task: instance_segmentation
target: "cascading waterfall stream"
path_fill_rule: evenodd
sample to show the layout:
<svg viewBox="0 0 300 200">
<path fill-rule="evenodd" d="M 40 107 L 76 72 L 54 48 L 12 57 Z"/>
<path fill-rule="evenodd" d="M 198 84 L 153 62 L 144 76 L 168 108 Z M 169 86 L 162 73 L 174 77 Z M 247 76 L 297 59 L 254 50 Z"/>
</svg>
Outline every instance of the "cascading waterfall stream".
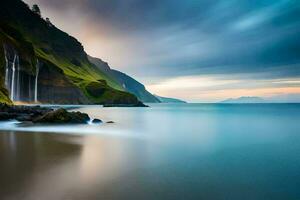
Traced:
<svg viewBox="0 0 300 200">
<path fill-rule="evenodd" d="M 38 101 L 38 83 L 39 69 L 39 62 L 37 59 L 36 70 L 35 85 L 35 89 L 34 100 L 37 104 Z"/>
<path fill-rule="evenodd" d="M 10 95 L 11 100 L 14 101 L 15 99 L 15 73 L 16 69 L 15 64 L 16 66 L 17 53 L 16 55 L 15 53 L 14 58 L 12 65 L 12 81 L 10 91 L 11 94 Z"/>
<path fill-rule="evenodd" d="M 3 45 L 4 50 L 5 64 L 5 86 L 9 93 L 9 98 L 13 101 L 34 102 L 33 101 L 37 102 L 38 98 L 38 79 L 41 62 L 37 61 L 36 71 L 36 75 L 26 72 L 22 67 L 20 61 L 20 57 L 17 51 L 10 46 L 6 45 Z"/>
<path fill-rule="evenodd" d="M 9 77 L 8 79 L 9 75 L 9 70 L 8 66 L 9 68 L 9 63 L 8 59 L 7 55 L 8 57 L 7 52 L 5 46 L 3 46 L 4 50 L 5 62 L 5 85 L 8 89 L 9 85 Z"/>
<path fill-rule="evenodd" d="M 15 99 L 16 101 L 20 101 L 21 100 L 20 97 L 21 88 L 20 79 L 20 70 L 19 57 L 17 53 L 16 55 L 16 60 L 15 64 L 16 62 L 17 72 L 16 82 L 15 87 L 16 87 L 15 91 L 16 89 Z"/>
</svg>

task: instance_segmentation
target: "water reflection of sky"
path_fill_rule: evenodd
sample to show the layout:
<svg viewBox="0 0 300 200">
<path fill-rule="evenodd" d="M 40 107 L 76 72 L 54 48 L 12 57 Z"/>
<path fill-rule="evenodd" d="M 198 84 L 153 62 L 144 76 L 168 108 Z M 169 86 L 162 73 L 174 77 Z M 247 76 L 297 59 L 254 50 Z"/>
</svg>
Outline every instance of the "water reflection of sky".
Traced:
<svg viewBox="0 0 300 200">
<path fill-rule="evenodd" d="M 299 171 L 300 163 L 298 152 L 300 152 L 299 120 L 300 106 L 293 104 L 282 105 L 193 105 L 171 106 L 159 105 L 148 108 L 101 108 L 90 106 L 80 108 L 80 111 L 89 113 L 92 118 L 99 118 L 105 121 L 114 120 L 116 124 L 54 126 L 25 126 L 15 122 L 1 122 L 0 147 L 0 197 L 6 196 L 15 199 L 100 199 L 195 199 L 241 199 L 297 199 L 300 195 L 298 188 L 300 177 Z M 47 134 L 52 131 L 58 134 Z"/>
</svg>

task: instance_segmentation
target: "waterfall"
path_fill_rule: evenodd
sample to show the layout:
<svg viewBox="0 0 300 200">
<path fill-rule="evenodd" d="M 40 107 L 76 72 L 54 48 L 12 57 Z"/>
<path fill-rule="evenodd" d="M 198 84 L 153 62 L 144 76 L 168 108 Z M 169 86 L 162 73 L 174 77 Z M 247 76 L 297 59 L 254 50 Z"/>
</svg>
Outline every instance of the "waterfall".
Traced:
<svg viewBox="0 0 300 200">
<path fill-rule="evenodd" d="M 36 70 L 35 85 L 35 89 L 34 100 L 37 104 L 38 101 L 38 83 L 39 69 L 39 62 L 37 59 Z"/>
<path fill-rule="evenodd" d="M 10 99 L 13 101 L 21 101 L 32 102 L 33 100 L 37 101 L 37 81 L 38 77 L 34 76 L 33 75 L 28 73 L 24 70 L 23 69 L 20 63 L 20 56 L 19 56 L 17 51 L 10 46 L 6 45 L 3 45 L 4 50 L 5 64 L 5 81 L 4 81 L 6 89 L 8 90 Z M 39 66 L 37 66 L 37 76 L 39 72 Z M 36 82 L 34 86 L 34 81 Z M 32 95 L 34 94 L 35 96 Z"/>
<path fill-rule="evenodd" d="M 5 85 L 8 89 L 10 83 L 9 80 L 9 63 L 7 55 L 6 47 L 3 45 L 4 49 L 5 63 Z"/>
<path fill-rule="evenodd" d="M 21 88 L 20 79 L 20 66 L 19 61 L 19 57 L 16 53 L 16 63 L 15 61 L 17 69 L 17 73 L 16 84 L 15 83 L 16 90 L 15 99 L 16 101 L 20 101 L 21 100 L 20 97 Z"/>
<path fill-rule="evenodd" d="M 10 93 L 11 96 L 10 97 L 13 102 L 15 99 L 15 73 L 16 69 L 15 67 L 17 55 L 15 53 L 14 58 L 12 65 L 12 81 L 10 91 L 11 95 Z"/>
</svg>

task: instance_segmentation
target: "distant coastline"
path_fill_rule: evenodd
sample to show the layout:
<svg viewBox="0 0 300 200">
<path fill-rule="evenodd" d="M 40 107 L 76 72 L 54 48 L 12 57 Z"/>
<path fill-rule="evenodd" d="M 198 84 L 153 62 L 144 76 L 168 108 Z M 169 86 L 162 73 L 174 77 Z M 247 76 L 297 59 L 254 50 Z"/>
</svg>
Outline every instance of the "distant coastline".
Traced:
<svg viewBox="0 0 300 200">
<path fill-rule="evenodd" d="M 250 97 L 244 97 L 234 98 L 230 98 L 220 102 L 218 103 L 229 104 L 243 104 L 260 103 L 270 103 L 264 99 L 260 97 L 252 97 L 248 96 Z"/>
<path fill-rule="evenodd" d="M 216 103 L 231 104 L 244 104 L 267 103 L 300 103 L 300 99 L 298 95 L 276 95 L 278 96 L 274 96 L 266 98 L 259 97 L 253 96 L 244 96 L 237 98 L 230 98 Z"/>
<path fill-rule="evenodd" d="M 153 95 L 158 99 L 160 99 L 158 100 L 162 103 L 186 103 L 188 102 L 179 99 L 167 97 L 162 97 L 157 95 Z"/>
</svg>

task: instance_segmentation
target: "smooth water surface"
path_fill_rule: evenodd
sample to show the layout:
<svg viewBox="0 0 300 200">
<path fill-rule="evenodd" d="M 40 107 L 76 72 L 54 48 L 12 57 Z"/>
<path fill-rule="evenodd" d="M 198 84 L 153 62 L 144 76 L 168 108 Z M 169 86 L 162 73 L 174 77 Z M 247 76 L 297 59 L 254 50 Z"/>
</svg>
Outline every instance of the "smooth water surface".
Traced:
<svg viewBox="0 0 300 200">
<path fill-rule="evenodd" d="M 85 106 L 77 110 L 89 113 L 94 118 L 99 118 L 105 121 L 114 121 L 114 124 L 58 126 L 35 126 L 19 124 L 12 122 L 0 122 L 0 163 L 0 199 L 138 199 L 208 199 L 212 200 L 225 199 L 250 199 L 300 199 L 300 104 L 250 104 L 246 105 L 214 104 L 160 104 L 145 108 L 103 108 L 95 106 Z"/>
</svg>

